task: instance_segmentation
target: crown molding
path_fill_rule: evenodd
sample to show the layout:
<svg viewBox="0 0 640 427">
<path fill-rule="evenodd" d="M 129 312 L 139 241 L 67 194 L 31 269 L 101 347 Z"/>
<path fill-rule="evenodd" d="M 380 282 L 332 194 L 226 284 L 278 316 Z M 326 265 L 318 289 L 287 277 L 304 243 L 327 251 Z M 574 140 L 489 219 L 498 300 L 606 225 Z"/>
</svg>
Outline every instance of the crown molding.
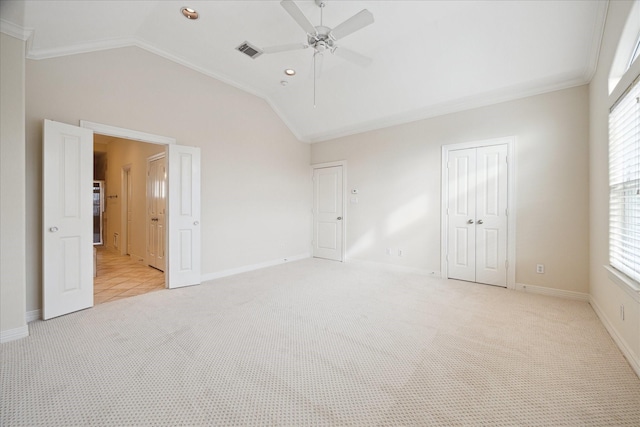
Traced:
<svg viewBox="0 0 640 427">
<path fill-rule="evenodd" d="M 24 28 L 18 25 L 5 20 L 0 17 L 0 32 L 21 40 L 26 41 L 30 39 L 34 35 L 34 30 L 29 28 Z"/>
<path fill-rule="evenodd" d="M 26 55 L 27 59 L 38 60 L 47 59 L 78 54 L 87 53 L 124 47 L 135 45 L 135 39 L 130 37 L 118 38 L 106 39 L 71 45 L 57 48 L 43 49 L 29 49 Z"/>
<path fill-rule="evenodd" d="M 594 32 L 591 40 L 589 57 L 585 69 L 584 78 L 586 82 L 591 82 L 597 70 L 597 66 L 599 59 L 600 52 L 605 29 L 605 25 L 608 12 L 609 0 L 598 2 L 598 3 L 595 21 L 594 24 Z"/>
</svg>

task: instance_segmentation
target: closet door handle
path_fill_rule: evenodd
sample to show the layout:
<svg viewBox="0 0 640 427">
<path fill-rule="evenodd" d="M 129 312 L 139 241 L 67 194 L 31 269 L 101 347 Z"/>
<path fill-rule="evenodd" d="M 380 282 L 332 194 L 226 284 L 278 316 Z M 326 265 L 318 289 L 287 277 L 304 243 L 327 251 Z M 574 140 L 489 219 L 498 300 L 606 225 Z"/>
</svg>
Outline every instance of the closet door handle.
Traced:
<svg viewBox="0 0 640 427">
<path fill-rule="evenodd" d="M 480 224 L 483 224 L 483 220 L 479 220 L 478 223 L 478 224 L 482 225 Z"/>
<path fill-rule="evenodd" d="M 471 219 L 470 219 L 466 222 L 469 224 L 473 224 L 475 222 Z"/>
</svg>

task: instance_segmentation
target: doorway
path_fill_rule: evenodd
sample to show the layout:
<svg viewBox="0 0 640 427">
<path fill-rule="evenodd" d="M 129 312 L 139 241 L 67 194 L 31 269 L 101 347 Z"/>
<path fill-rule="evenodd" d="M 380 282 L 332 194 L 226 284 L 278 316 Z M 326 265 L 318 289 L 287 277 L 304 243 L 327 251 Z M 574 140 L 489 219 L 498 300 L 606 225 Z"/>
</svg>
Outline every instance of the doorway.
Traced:
<svg viewBox="0 0 640 427">
<path fill-rule="evenodd" d="M 103 165 L 94 169 L 94 180 L 100 178 L 106 192 L 107 197 L 103 205 L 104 218 L 102 227 L 109 238 L 104 240 L 104 244 L 96 247 L 96 268 L 94 276 L 94 304 L 99 304 L 154 291 L 165 288 L 165 268 L 164 246 L 149 249 L 149 245 L 154 241 L 164 244 L 165 238 L 159 234 L 166 232 L 164 225 L 158 230 L 154 239 L 149 238 L 147 219 L 149 214 L 150 199 L 159 194 L 166 194 L 166 183 L 165 146 L 94 133 L 94 165 Z M 153 176 L 163 179 L 150 184 L 151 177 L 148 170 L 149 159 L 163 160 L 161 170 Z M 160 208 L 164 217 L 165 204 Z"/>
<path fill-rule="evenodd" d="M 443 277 L 504 287 L 515 288 L 515 192 L 514 184 L 515 168 L 515 138 L 502 138 L 491 140 L 442 146 L 442 267 Z"/>
<path fill-rule="evenodd" d="M 165 276 L 167 287 L 174 288 L 199 284 L 201 260 L 200 235 L 200 148 L 177 145 L 174 139 L 86 121 L 80 121 L 80 127 L 44 119 L 43 146 L 43 232 L 42 283 L 43 295 L 42 316 L 45 320 L 93 306 L 92 241 L 92 173 L 93 133 L 164 145 L 167 153 L 167 203 L 168 221 L 166 229 L 167 265 Z M 106 219 L 107 223 L 114 220 L 120 216 L 113 216 Z M 107 189 L 107 202 L 110 195 L 117 196 Z M 114 236 L 106 236 L 107 243 Z M 118 245 L 118 237 L 112 240 Z"/>
</svg>

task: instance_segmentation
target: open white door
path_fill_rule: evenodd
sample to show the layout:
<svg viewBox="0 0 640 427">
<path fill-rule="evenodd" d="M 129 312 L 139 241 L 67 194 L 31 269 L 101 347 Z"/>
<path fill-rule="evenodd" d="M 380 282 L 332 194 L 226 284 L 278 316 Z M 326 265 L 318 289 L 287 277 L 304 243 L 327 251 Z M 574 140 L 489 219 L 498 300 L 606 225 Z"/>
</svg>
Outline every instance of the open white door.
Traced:
<svg viewBox="0 0 640 427">
<path fill-rule="evenodd" d="M 200 162 L 200 149 L 196 147 L 191 147 L 176 145 L 169 145 L 168 180 L 169 201 L 168 218 L 168 270 L 167 279 L 169 288 L 174 288 L 192 285 L 200 284 L 201 268 L 200 197 L 200 179 L 201 175 Z"/>
<path fill-rule="evenodd" d="M 93 306 L 93 264 L 92 259 L 93 241 L 92 237 L 93 131 L 45 119 L 44 124 L 43 153 L 43 319 L 48 319 Z"/>
</svg>

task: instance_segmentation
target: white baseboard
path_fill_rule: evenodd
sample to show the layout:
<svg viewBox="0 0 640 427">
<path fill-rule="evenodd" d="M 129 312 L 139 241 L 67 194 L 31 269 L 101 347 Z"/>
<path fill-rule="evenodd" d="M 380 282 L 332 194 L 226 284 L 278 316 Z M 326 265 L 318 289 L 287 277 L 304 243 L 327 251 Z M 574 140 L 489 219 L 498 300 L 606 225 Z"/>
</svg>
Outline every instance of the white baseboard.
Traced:
<svg viewBox="0 0 640 427">
<path fill-rule="evenodd" d="M 617 331 L 602 309 L 599 306 L 594 298 L 590 296 L 589 302 L 602 323 L 621 351 L 636 374 L 640 377 L 640 357 L 634 353 L 623 338 Z"/>
<path fill-rule="evenodd" d="M 218 272 L 204 274 L 200 277 L 202 282 L 230 276 L 246 272 L 252 271 L 285 263 L 304 259 L 312 257 L 309 253 L 307 253 L 265 262 L 222 271 Z"/>
<path fill-rule="evenodd" d="M 4 343 L 8 342 L 27 337 L 29 334 L 28 326 L 26 325 L 20 327 L 0 332 L 0 343 Z"/>
<path fill-rule="evenodd" d="M 589 302 L 589 294 L 580 292 L 570 291 L 539 286 L 516 283 L 515 290 L 526 292 L 550 296 L 553 296 L 568 299 L 586 302 Z"/>
<path fill-rule="evenodd" d="M 37 309 L 39 310 L 34 310 L 26 312 L 25 317 L 26 322 L 29 323 L 36 320 L 40 320 L 41 318 L 41 310 Z"/>
</svg>

